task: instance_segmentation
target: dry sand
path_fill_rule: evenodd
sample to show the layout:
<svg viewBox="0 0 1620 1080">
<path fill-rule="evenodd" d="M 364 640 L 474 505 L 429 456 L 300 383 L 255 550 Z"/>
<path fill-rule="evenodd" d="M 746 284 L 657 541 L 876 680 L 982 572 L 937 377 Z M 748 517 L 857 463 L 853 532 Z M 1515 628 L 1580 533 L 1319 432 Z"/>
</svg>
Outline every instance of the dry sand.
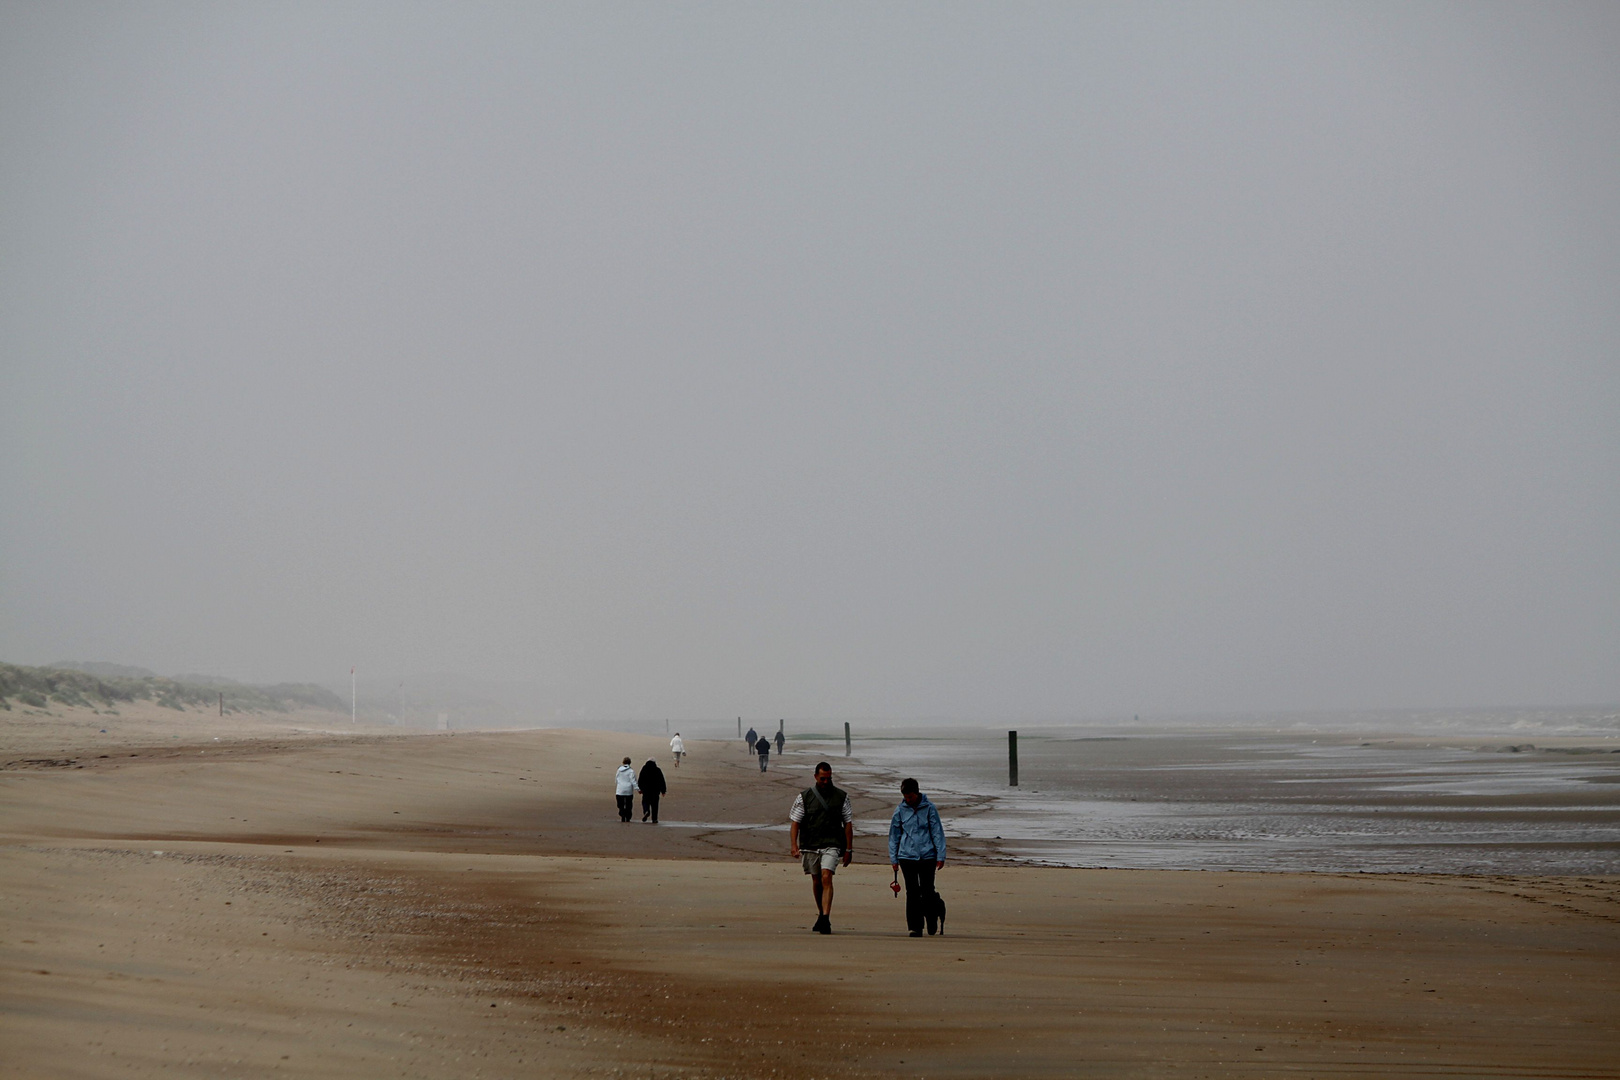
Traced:
<svg viewBox="0 0 1620 1080">
<path fill-rule="evenodd" d="M 0 789 L 0 1076 L 291 1076 L 1441 1076 L 1620 1077 L 1620 882 L 1610 878 L 1409 877 L 1065 870 L 972 865 L 991 852 L 964 849 L 939 878 L 952 910 L 944 938 L 906 938 L 878 835 L 857 837 L 857 864 L 840 875 L 832 938 L 808 933 L 814 911 L 782 829 L 719 829 L 722 824 L 780 824 L 811 760 L 791 751 L 763 777 L 735 743 L 689 743 L 694 755 L 675 771 L 662 738 L 567 731 L 443 735 L 320 734 L 292 717 L 213 721 L 192 715 L 101 732 L 46 717 L 5 717 Z M 610 778 L 622 755 L 663 760 L 672 790 L 659 827 L 616 820 Z M 888 793 L 857 792 L 861 820 L 881 830 L 891 804 Z"/>
</svg>

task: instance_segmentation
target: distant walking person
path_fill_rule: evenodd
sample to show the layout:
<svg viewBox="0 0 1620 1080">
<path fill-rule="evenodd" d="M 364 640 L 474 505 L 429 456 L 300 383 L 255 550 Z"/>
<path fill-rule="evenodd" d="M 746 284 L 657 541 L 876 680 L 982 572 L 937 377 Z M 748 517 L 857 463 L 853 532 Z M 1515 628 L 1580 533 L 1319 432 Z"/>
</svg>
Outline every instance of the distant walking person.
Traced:
<svg viewBox="0 0 1620 1080">
<path fill-rule="evenodd" d="M 629 823 L 633 812 L 634 795 L 637 789 L 637 778 L 629 757 L 625 757 L 616 774 L 616 798 L 621 822 Z"/>
<path fill-rule="evenodd" d="M 747 752 L 754 753 L 759 736 L 757 732 L 751 725 L 745 737 L 745 744 Z"/>
<path fill-rule="evenodd" d="M 889 853 L 891 865 L 904 875 L 906 894 L 906 919 L 910 937 L 921 937 L 925 921 L 928 935 L 938 932 L 938 905 L 934 886 L 936 870 L 943 868 L 946 855 L 945 838 L 937 809 L 920 790 L 916 779 L 908 778 L 901 783 L 902 800 L 894 812 L 889 829 Z"/>
<path fill-rule="evenodd" d="M 785 733 L 780 727 L 774 738 L 777 753 L 779 756 L 782 754 L 785 743 Z"/>
<path fill-rule="evenodd" d="M 642 796 L 642 821 L 647 823 L 650 813 L 651 823 L 657 824 L 660 797 L 667 792 L 666 778 L 654 759 L 649 759 L 641 769 L 638 780 Z"/>
<path fill-rule="evenodd" d="M 685 752 L 684 745 L 679 732 L 676 732 L 670 742 L 671 750 L 674 757 L 674 767 L 678 768 L 680 763 L 681 758 Z"/>
<path fill-rule="evenodd" d="M 755 746 L 755 750 L 758 756 L 760 770 L 762 773 L 767 771 L 769 756 L 771 748 L 771 744 L 769 739 L 762 736 L 758 740 Z"/>
<path fill-rule="evenodd" d="M 790 855 L 801 858 L 805 874 L 812 878 L 812 890 L 819 916 L 811 930 L 823 934 L 831 934 L 830 915 L 833 897 L 833 878 L 840 861 L 846 868 L 852 860 L 853 820 L 852 806 L 846 792 L 833 786 L 831 765 L 821 761 L 814 769 L 815 785 L 798 794 L 790 810 Z"/>
</svg>

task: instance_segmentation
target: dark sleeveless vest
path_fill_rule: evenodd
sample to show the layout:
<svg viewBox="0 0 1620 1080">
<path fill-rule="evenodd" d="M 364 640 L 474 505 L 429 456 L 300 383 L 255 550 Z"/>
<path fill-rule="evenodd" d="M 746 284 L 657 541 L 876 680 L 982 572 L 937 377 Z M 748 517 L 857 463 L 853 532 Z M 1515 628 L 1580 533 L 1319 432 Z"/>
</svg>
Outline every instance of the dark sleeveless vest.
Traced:
<svg viewBox="0 0 1620 1080">
<path fill-rule="evenodd" d="M 799 828 L 799 844 L 801 849 L 831 848 L 844 849 L 844 824 L 842 812 L 847 796 L 843 790 L 830 786 L 824 791 L 814 787 L 805 790 L 802 794 L 804 815 Z M 823 808 L 821 800 L 817 798 L 818 790 L 828 806 Z"/>
</svg>

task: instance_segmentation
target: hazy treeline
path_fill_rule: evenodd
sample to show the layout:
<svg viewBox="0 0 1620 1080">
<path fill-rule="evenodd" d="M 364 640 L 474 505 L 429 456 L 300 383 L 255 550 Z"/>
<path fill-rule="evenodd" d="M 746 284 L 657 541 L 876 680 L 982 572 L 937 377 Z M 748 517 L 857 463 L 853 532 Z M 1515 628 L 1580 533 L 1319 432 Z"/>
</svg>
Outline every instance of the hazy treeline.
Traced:
<svg viewBox="0 0 1620 1080">
<path fill-rule="evenodd" d="M 258 687 L 206 676 L 164 677 L 137 669 L 117 669 L 123 673 L 113 673 L 114 665 L 85 664 L 72 666 L 30 667 L 0 663 L 0 709 L 9 711 L 15 704 L 44 709 L 52 703 L 114 711 L 118 704 L 147 700 L 171 709 L 217 706 L 223 693 L 225 712 L 287 712 L 304 706 L 346 712 L 348 705 L 329 689 L 309 684 L 285 683 Z"/>
</svg>

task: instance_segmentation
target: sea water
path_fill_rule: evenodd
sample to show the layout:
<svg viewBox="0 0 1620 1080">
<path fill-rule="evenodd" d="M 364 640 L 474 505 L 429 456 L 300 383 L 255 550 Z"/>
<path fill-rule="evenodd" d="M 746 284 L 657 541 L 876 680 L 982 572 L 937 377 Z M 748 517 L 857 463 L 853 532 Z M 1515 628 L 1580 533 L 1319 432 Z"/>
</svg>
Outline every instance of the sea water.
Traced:
<svg viewBox="0 0 1620 1080">
<path fill-rule="evenodd" d="M 1020 787 L 1009 787 L 1006 729 L 897 727 L 856 739 L 852 758 L 833 758 L 841 774 L 860 773 L 863 787 L 897 786 L 899 777 L 915 776 L 940 807 L 950 837 L 990 843 L 999 858 L 1048 865 L 1177 869 L 1576 875 L 1620 873 L 1620 715 L 1603 709 L 1382 715 L 1382 731 L 1362 715 L 1321 715 L 1245 727 L 1228 717 L 1179 723 L 1173 730 L 1132 724 L 1025 728 L 1019 735 Z M 887 821 L 864 823 L 862 831 L 883 832 Z M 839 739 L 824 749 L 842 755 Z M 810 739 L 800 749 L 821 749 Z"/>
</svg>

